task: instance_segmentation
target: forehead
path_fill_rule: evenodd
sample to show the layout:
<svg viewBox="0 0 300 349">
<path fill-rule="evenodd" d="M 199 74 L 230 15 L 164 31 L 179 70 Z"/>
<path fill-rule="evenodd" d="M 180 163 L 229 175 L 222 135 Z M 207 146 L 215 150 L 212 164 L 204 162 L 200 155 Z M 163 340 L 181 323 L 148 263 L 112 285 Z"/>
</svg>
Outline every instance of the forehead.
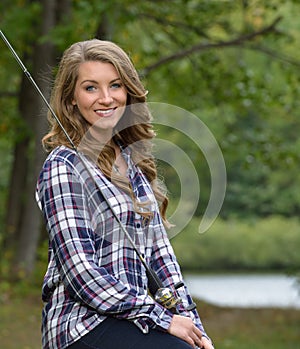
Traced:
<svg viewBox="0 0 300 349">
<path fill-rule="evenodd" d="M 77 76 L 78 81 L 89 80 L 96 80 L 96 81 L 100 80 L 102 81 L 109 80 L 109 81 L 120 77 L 115 67 L 111 63 L 98 61 L 87 61 L 80 64 L 78 70 L 78 78 Z"/>
</svg>

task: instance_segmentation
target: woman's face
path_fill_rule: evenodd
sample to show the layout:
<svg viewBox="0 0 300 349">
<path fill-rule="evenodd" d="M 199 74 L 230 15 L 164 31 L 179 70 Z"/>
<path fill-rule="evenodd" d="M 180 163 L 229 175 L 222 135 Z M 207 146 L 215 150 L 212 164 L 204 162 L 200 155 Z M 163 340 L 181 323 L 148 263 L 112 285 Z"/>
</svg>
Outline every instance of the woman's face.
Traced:
<svg viewBox="0 0 300 349">
<path fill-rule="evenodd" d="M 113 129 L 121 118 L 125 110 L 127 98 L 127 91 L 121 80 L 115 67 L 111 64 L 98 61 L 88 61 L 83 63 L 79 66 L 78 77 L 75 87 L 72 104 L 77 106 L 81 114 L 88 123 L 96 128 L 98 136 L 104 142 L 108 141 L 111 137 Z"/>
</svg>

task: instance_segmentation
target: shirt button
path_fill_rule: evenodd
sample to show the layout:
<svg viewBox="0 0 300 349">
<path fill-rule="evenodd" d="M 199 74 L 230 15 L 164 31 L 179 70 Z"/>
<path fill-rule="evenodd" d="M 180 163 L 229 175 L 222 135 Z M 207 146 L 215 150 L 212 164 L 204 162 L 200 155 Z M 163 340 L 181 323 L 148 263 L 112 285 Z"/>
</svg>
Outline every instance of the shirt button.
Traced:
<svg viewBox="0 0 300 349">
<path fill-rule="evenodd" d="M 141 225 L 140 223 L 137 223 L 136 226 L 138 229 L 142 226 Z"/>
</svg>

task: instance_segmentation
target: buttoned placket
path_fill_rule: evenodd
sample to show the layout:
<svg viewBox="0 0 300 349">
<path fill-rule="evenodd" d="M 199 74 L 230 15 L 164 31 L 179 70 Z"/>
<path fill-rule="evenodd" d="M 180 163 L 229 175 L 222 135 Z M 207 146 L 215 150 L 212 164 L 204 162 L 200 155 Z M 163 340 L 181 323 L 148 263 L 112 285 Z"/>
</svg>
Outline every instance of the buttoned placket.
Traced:
<svg viewBox="0 0 300 349">
<path fill-rule="evenodd" d="M 132 167 L 134 166 L 132 162 L 131 155 L 131 150 L 129 147 L 125 148 L 121 145 L 120 144 L 121 155 L 124 159 L 127 165 L 127 177 L 131 184 L 133 191 L 136 196 L 136 199 L 139 200 L 138 191 L 139 190 L 135 187 L 135 183 L 134 178 L 136 174 L 137 168 L 136 170 Z M 135 231 L 140 240 L 142 237 L 142 245 L 140 241 L 140 247 L 144 246 L 143 247 L 143 250 L 144 250 L 146 244 L 144 230 L 144 226 L 145 224 L 144 219 L 139 213 L 135 212 L 134 217 L 134 225 L 136 229 Z M 140 251 L 143 254 L 144 251 Z"/>
</svg>

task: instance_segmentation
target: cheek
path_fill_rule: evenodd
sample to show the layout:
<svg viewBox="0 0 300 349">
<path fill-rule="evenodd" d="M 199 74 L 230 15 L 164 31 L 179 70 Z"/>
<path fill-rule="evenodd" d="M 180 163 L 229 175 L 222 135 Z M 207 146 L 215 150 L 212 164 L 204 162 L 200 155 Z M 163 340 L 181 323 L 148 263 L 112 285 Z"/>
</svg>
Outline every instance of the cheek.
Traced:
<svg viewBox="0 0 300 349">
<path fill-rule="evenodd" d="M 129 100 L 129 97 L 126 91 L 123 91 L 121 98 L 123 106 L 124 105 L 126 105 L 128 100 Z"/>
<path fill-rule="evenodd" d="M 90 96 L 82 94 L 74 94 L 74 98 L 73 100 L 79 109 L 83 109 L 87 108 L 93 103 L 93 99 Z"/>
</svg>

